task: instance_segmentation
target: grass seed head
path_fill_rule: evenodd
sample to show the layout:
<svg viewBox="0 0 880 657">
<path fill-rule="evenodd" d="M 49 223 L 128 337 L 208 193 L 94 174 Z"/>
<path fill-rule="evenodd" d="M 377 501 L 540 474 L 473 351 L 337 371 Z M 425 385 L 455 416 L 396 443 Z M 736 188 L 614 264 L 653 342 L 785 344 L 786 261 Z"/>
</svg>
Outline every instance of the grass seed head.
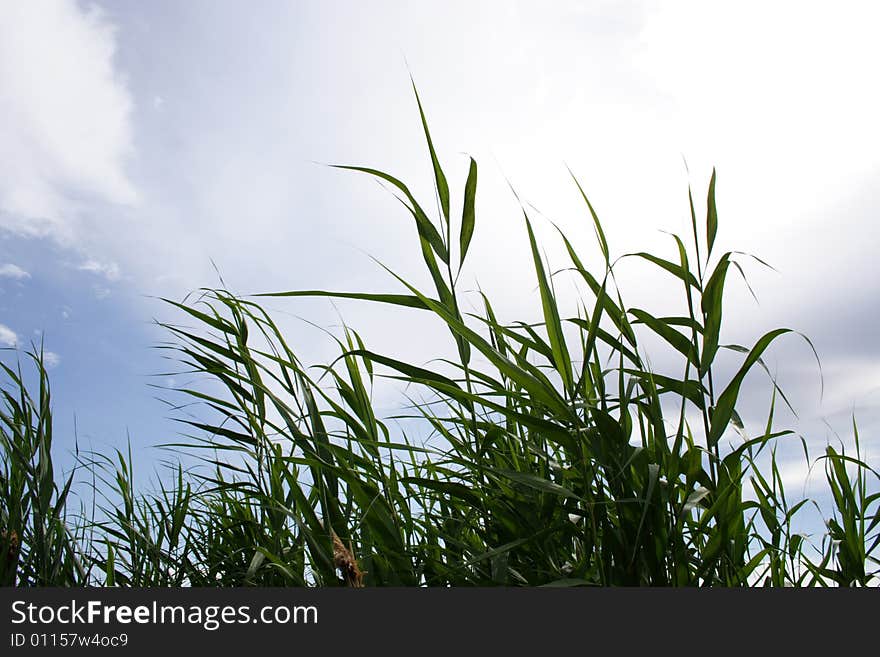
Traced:
<svg viewBox="0 0 880 657">
<path fill-rule="evenodd" d="M 20 545 L 17 533 L 13 530 L 8 532 L 5 529 L 0 532 L 0 546 L 6 547 L 6 552 L 5 557 L 7 561 L 7 564 L 10 568 L 16 561 Z"/>
<path fill-rule="evenodd" d="M 348 549 L 343 543 L 336 533 L 331 531 L 334 551 L 334 560 L 336 568 L 340 570 L 347 586 L 355 588 L 359 588 L 363 587 L 363 573 L 360 569 L 352 551 L 350 542 Z"/>
</svg>

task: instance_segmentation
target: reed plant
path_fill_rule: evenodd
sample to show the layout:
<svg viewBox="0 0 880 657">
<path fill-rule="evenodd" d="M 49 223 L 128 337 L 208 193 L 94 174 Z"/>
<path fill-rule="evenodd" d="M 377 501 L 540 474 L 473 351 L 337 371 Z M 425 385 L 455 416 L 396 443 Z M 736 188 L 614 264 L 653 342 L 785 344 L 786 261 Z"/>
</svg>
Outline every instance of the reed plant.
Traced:
<svg viewBox="0 0 880 657">
<path fill-rule="evenodd" d="M 468 312 L 459 281 L 477 225 L 478 164 L 470 159 L 459 208 L 455 206 L 417 94 L 436 196 L 421 204 L 403 181 L 383 171 L 359 166 L 340 167 L 377 178 L 392 190 L 413 222 L 429 285 L 421 286 L 386 269 L 398 292 L 298 290 L 243 297 L 217 287 L 181 301 L 165 300 L 181 319 L 163 324 L 171 339 L 161 347 L 199 382 L 178 391 L 200 411 L 181 417 L 182 435 L 165 446 L 198 461 L 196 467 L 175 466 L 155 491 L 136 491 L 130 453 L 80 460 L 95 476 L 96 512 L 71 528 L 62 515 L 72 480 L 56 488 L 50 462 L 51 424 L 45 368 L 38 357 L 39 399 L 30 399 L 20 373 L 3 367 L 13 392 L 4 392 L 2 509 L 4 583 L 158 586 L 573 586 L 844 586 L 876 584 L 880 535 L 878 473 L 866 461 L 854 423 L 855 454 L 829 446 L 821 457 L 832 507 L 824 509 L 828 533 L 812 539 L 796 531 L 795 519 L 811 499 L 789 500 L 775 453 L 778 442 L 799 440 L 791 430 L 776 427 L 774 409 L 785 393 L 770 379 L 770 411 L 759 432 L 746 433 L 737 410 L 746 378 L 788 328 L 769 331 L 749 346 L 725 344 L 721 332 L 728 273 L 742 270 L 736 252 L 718 252 L 714 171 L 705 196 L 705 218 L 700 220 L 689 189 L 690 236 L 671 235 L 671 258 L 642 251 L 615 258 L 596 211 L 578 181 L 572 176 L 603 264 L 592 271 L 578 247 L 557 228 L 568 262 L 557 272 L 544 259 L 528 209 L 521 210 L 536 283 L 534 298 L 539 321 L 501 321 L 487 294 L 478 292 L 480 312 Z M 333 336 L 340 354 L 332 363 L 306 364 L 265 307 L 267 299 L 344 298 L 426 313 L 449 332 L 449 345 L 440 345 L 430 366 L 370 349 L 356 330 L 345 325 Z M 627 305 L 614 276 L 622 258 L 637 258 L 677 284 L 686 313 L 669 314 Z M 373 403 L 373 388 L 382 377 L 404 387 L 398 413 L 382 417 Z M 676 374 L 652 370 L 644 344 L 661 345 L 678 362 Z M 582 293 L 569 313 L 556 290 L 562 276 L 573 277 Z M 733 372 L 718 367 L 722 351 L 741 359 Z M 82 550 L 77 536 L 97 536 Z"/>
<path fill-rule="evenodd" d="M 52 452 L 53 430 L 50 387 L 42 349 L 34 347 L 26 356 L 31 362 L 37 375 L 36 382 L 29 386 L 20 363 L 16 369 L 0 362 L 6 387 L 1 389 L 2 403 L 0 410 L 0 445 L 2 452 L 0 463 L 0 586 L 73 586 L 86 584 L 89 580 L 89 572 L 82 546 L 86 544 L 88 528 L 85 523 L 68 521 L 68 503 L 75 472 L 59 476 L 55 471 Z"/>
</svg>

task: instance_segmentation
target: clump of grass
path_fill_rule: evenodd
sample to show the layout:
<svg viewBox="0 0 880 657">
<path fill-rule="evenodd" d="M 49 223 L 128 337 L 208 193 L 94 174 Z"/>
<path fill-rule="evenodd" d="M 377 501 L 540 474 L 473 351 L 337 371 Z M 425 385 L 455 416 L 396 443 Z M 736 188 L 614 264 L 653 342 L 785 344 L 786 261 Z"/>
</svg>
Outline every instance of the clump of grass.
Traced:
<svg viewBox="0 0 880 657">
<path fill-rule="evenodd" d="M 34 349 L 26 354 L 37 371 L 36 394 L 32 396 L 20 366 L 16 370 L 0 362 L 6 386 L 0 391 L 2 406 L 0 410 L 0 444 L 2 451 L 0 458 L 0 586 L 68 586 L 85 584 L 88 580 L 88 572 L 81 560 L 82 545 L 87 537 L 81 524 L 70 525 L 66 516 L 68 498 L 74 478 L 73 471 L 58 485 L 52 459 L 53 430 L 50 387 L 41 349 Z"/>
<path fill-rule="evenodd" d="M 826 479 L 834 502 L 833 515 L 826 521 L 828 532 L 822 542 L 821 560 L 818 564 L 811 562 L 807 564 L 816 581 L 844 586 L 878 584 L 877 579 L 879 572 L 876 568 L 880 563 L 877 556 L 880 534 L 877 529 L 880 524 L 880 492 L 871 492 L 868 483 L 870 474 L 876 479 L 880 478 L 880 474 L 865 463 L 862 457 L 858 428 L 854 419 L 853 428 L 856 453 L 855 457 L 846 455 L 844 449 L 839 452 L 829 445 L 823 457 Z M 847 466 L 854 470 L 855 477 L 848 471 Z"/>
<path fill-rule="evenodd" d="M 157 493 L 135 493 L 130 454 L 92 461 L 106 502 L 90 527 L 102 537 L 87 557 L 93 581 L 124 585 L 568 586 L 572 585 L 741 586 L 868 585 L 876 575 L 880 494 L 857 441 L 855 457 L 830 448 L 822 458 L 835 509 L 820 544 L 815 545 L 793 530 L 793 520 L 809 500 L 788 501 L 776 459 L 776 442 L 797 438 L 774 424 L 774 407 L 782 392 L 773 383 L 768 421 L 756 434 L 746 435 L 736 409 L 746 377 L 787 329 L 771 330 L 748 347 L 721 342 L 727 273 L 742 269 L 734 252 L 718 253 L 714 172 L 707 189 L 705 219 L 700 221 L 689 189 L 691 241 L 672 235 L 673 258 L 642 252 L 614 258 L 599 218 L 581 185 L 572 175 L 604 264 L 595 272 L 562 230 L 558 235 L 569 262 L 555 275 L 542 257 L 528 209 L 521 209 L 536 281 L 540 322 L 500 321 L 487 294 L 479 293 L 480 312 L 468 313 L 458 283 L 476 229 L 478 166 L 471 158 L 459 209 L 455 207 L 417 95 L 434 181 L 438 216 L 433 220 L 402 180 L 373 168 L 347 167 L 390 184 L 413 220 L 430 287 L 422 287 L 389 271 L 400 293 L 295 290 L 260 296 L 347 298 L 425 313 L 447 328 L 457 357 L 420 365 L 369 349 L 356 330 L 346 326 L 336 338 L 340 354 L 333 363 L 305 366 L 259 299 L 210 288 L 193 301 L 167 302 L 197 327 L 165 323 L 173 339 L 163 346 L 186 369 L 211 383 L 181 390 L 202 412 L 180 418 L 187 433 L 169 447 L 197 456 L 204 467 L 190 472 L 179 466 Z M 45 434 L 49 407 L 22 399 L 15 407 L 39 408 L 37 414 L 4 416 L 5 488 L 42 501 L 51 478 L 27 478 L 26 456 Z M 626 305 L 613 273 L 621 258 L 638 258 L 679 285 L 686 313 L 674 315 Z M 411 392 L 399 417 L 381 418 L 371 400 L 377 376 L 400 381 Z M 657 340 L 679 360 L 678 374 L 653 372 L 642 345 Z M 571 275 L 583 290 L 573 314 L 565 311 L 556 292 L 558 276 Z M 738 369 L 725 377 L 716 364 L 722 349 L 743 356 Z M 23 553 L 44 550 L 47 532 L 19 534 Z M 404 418 L 432 431 L 423 444 L 393 421 Z M 62 584 L 81 582 L 67 564 L 51 572 Z M 6 508 L 3 526 L 23 533 L 18 513 Z M 59 563 L 72 564 L 76 549 L 67 546 Z M 27 574 L 21 583 L 51 582 Z M 64 505 L 70 482 L 56 498 Z"/>
</svg>

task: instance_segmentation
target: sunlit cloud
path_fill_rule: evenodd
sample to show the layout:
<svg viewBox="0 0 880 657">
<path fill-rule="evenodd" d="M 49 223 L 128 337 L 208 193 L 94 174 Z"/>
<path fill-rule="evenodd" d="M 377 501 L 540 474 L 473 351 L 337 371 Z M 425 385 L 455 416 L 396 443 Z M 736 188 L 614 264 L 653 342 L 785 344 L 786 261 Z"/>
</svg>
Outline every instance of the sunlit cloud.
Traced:
<svg viewBox="0 0 880 657">
<path fill-rule="evenodd" d="M 78 232 L 81 215 L 95 203 L 132 204 L 138 196 L 123 167 L 133 150 L 131 118 L 132 100 L 123 79 L 114 66 L 117 33 L 100 8 L 93 4 L 85 6 L 72 0 L 50 2 L 0 3 L 0 150 L 5 155 L 0 162 L 0 227 L 21 235 L 50 237 L 64 243 L 75 243 L 80 237 Z"/>
<path fill-rule="evenodd" d="M 0 324 L 0 346 L 9 347 L 15 347 L 18 343 L 18 337 L 14 331 L 5 325 Z"/>
<path fill-rule="evenodd" d="M 30 278 L 31 274 L 15 264 L 7 263 L 0 266 L 0 277 L 21 280 Z"/>
</svg>

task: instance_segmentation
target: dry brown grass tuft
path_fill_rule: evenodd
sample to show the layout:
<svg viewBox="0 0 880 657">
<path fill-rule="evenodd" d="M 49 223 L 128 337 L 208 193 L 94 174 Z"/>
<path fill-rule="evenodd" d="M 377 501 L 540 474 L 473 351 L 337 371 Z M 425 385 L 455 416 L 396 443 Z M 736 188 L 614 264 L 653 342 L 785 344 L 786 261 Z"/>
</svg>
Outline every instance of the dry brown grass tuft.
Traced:
<svg viewBox="0 0 880 657">
<path fill-rule="evenodd" d="M 334 551 L 334 558 L 335 566 L 341 571 L 344 580 L 347 586 L 355 588 L 363 588 L 363 573 L 360 569 L 351 547 L 351 542 L 347 548 L 336 534 L 337 533 L 331 531 Z"/>
</svg>

